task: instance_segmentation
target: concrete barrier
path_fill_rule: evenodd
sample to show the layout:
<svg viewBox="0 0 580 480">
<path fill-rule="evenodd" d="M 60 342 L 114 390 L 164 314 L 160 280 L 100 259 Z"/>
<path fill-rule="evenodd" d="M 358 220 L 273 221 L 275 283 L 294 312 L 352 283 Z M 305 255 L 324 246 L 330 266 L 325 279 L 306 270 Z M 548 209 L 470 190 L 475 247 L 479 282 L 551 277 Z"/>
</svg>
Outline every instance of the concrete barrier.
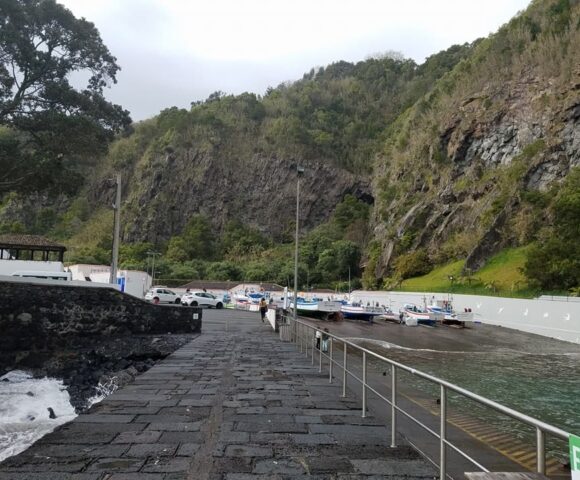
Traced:
<svg viewBox="0 0 580 480">
<path fill-rule="evenodd" d="M 574 343 L 580 344 L 580 302 L 557 300 L 521 299 L 459 294 L 379 291 L 368 291 L 358 290 L 352 292 L 352 298 L 358 301 L 390 306 L 396 313 L 404 303 L 414 303 L 422 306 L 425 301 L 430 305 L 432 298 L 445 300 L 450 298 L 456 311 L 460 312 L 470 308 L 475 316 L 473 321 L 506 327 Z"/>
</svg>

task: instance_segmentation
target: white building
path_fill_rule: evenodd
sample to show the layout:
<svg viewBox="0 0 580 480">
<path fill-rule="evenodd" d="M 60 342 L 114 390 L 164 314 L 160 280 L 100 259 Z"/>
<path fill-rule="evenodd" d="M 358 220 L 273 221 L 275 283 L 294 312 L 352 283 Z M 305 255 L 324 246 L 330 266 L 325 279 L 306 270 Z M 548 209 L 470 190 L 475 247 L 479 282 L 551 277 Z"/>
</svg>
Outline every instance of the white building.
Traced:
<svg viewBox="0 0 580 480">
<path fill-rule="evenodd" d="M 117 282 L 120 286 L 121 291 L 132 295 L 139 298 L 143 298 L 148 289 L 151 287 L 152 277 L 145 272 L 132 270 L 117 270 Z M 77 264 L 66 267 L 71 271 L 73 280 L 101 283 L 109 283 L 110 275 L 110 266 L 104 265 Z"/>
</svg>

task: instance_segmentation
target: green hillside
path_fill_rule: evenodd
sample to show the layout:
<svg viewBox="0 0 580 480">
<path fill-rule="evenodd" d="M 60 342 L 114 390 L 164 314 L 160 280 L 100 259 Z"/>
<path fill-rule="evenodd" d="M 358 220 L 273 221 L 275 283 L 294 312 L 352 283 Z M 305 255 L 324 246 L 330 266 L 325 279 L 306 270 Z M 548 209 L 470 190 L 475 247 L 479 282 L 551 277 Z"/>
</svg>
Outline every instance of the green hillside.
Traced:
<svg viewBox="0 0 580 480">
<path fill-rule="evenodd" d="M 55 6 L 53 24 L 64 23 L 87 43 L 69 53 L 73 67 L 84 68 L 79 50 L 96 61 L 88 90 L 78 91 L 66 83 L 66 67 L 51 69 L 60 59 L 48 57 L 25 38 L 27 49 L 17 60 L 34 64 L 49 59 L 32 92 L 35 108 L 14 109 L 20 97 L 7 60 L 0 65 L 0 231 L 41 234 L 67 243 L 69 262 L 108 263 L 110 258 L 113 186 L 110 180 L 118 171 L 123 179 L 121 263 L 126 267 L 147 269 L 147 251 L 160 252 L 158 275 L 176 284 L 192 279 L 271 280 L 288 285 L 293 274 L 292 248 L 297 166 L 306 167 L 301 181 L 301 230 L 300 283 L 304 286 L 334 286 L 351 276 L 368 288 L 402 285 L 408 289 L 446 290 L 453 275 L 453 288 L 522 295 L 541 290 L 576 291 L 580 282 L 580 175 L 579 171 L 580 81 L 580 3 L 576 0 L 534 0 L 527 9 L 487 38 L 441 51 L 420 64 L 392 53 L 354 63 L 341 61 L 309 71 L 299 80 L 269 88 L 265 95 L 215 93 L 187 109 L 167 108 L 153 118 L 128 127 L 128 115 L 118 106 L 105 102 L 101 94 L 106 81 L 114 81 L 118 67 L 91 23 L 74 19 L 68 10 Z M 10 36 L 0 33 L 0 47 L 13 52 L 15 36 L 30 33 L 19 26 L 15 16 Z M 41 24 L 33 26 L 48 36 L 59 32 Z"/>
<path fill-rule="evenodd" d="M 505 250 L 490 258 L 485 267 L 476 272 L 469 274 L 464 272 L 465 260 L 458 260 L 436 268 L 425 275 L 404 280 L 397 289 L 406 291 L 445 292 L 507 296 L 516 297 L 534 297 L 534 291 L 530 288 L 522 271 L 527 259 L 529 247 L 520 247 Z"/>
</svg>

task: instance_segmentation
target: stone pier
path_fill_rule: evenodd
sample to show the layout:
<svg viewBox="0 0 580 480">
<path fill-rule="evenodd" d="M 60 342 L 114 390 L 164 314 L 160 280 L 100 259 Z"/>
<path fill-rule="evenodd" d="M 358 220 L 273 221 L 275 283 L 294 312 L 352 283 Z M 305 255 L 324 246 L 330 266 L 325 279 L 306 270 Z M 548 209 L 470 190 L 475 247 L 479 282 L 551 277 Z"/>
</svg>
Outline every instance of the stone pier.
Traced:
<svg viewBox="0 0 580 480">
<path fill-rule="evenodd" d="M 22 453 L 0 464 L 0 480 L 166 480 L 189 479 L 233 480 L 272 479 L 367 479 L 434 478 L 437 471 L 403 441 L 398 448 L 390 448 L 390 434 L 386 426 L 370 415 L 361 419 L 361 404 L 353 398 L 340 398 L 341 386 L 328 380 L 328 373 L 322 373 L 291 344 L 281 342 L 268 325 L 260 322 L 256 313 L 222 311 L 205 317 L 201 335 L 72 422 L 59 428 Z"/>
</svg>

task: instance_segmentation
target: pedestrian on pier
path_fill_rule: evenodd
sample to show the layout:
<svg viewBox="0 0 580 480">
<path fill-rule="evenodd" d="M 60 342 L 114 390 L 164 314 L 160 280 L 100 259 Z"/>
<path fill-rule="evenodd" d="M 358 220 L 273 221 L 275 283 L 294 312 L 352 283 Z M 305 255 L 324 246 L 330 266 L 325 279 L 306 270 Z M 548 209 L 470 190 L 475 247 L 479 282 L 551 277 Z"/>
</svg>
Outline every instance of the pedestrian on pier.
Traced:
<svg viewBox="0 0 580 480">
<path fill-rule="evenodd" d="M 328 336 L 329 331 L 326 327 L 324 330 L 324 333 L 322 333 L 322 343 L 321 341 L 322 352 L 328 352 L 329 334 Z"/>
<path fill-rule="evenodd" d="M 322 336 L 321 331 L 317 329 L 315 334 L 316 342 L 316 348 L 319 349 L 320 349 L 321 338 Z"/>
<path fill-rule="evenodd" d="M 262 297 L 259 303 L 259 309 L 261 317 L 262 322 L 264 322 L 266 315 L 267 310 L 268 312 L 268 305 L 264 297 Z"/>
</svg>

